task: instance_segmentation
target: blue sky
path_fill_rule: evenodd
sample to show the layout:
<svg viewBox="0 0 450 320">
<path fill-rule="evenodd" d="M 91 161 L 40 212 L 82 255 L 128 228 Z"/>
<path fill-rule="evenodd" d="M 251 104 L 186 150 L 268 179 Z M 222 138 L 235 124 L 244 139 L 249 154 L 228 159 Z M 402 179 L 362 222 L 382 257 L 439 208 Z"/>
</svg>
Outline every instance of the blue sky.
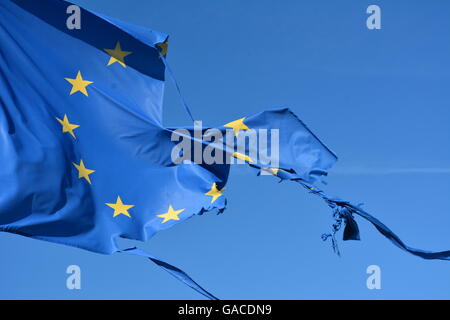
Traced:
<svg viewBox="0 0 450 320">
<path fill-rule="evenodd" d="M 209 125 L 219 125 L 272 107 L 289 106 L 339 157 L 338 165 L 332 169 L 325 190 L 355 203 L 365 202 L 365 209 L 388 225 L 409 245 L 430 250 L 450 249 L 450 150 L 447 145 L 450 138 L 450 40 L 450 3 L 446 1 L 265 1 L 183 1 L 77 0 L 76 4 L 127 21 L 170 34 L 169 61 L 196 118 Z M 279 184 L 273 177 L 255 177 L 252 171 L 239 167 L 233 170 L 227 188 L 228 208 L 222 216 L 211 214 L 191 219 L 159 234 L 140 247 L 182 268 L 219 298 L 230 299 L 450 299 L 450 262 L 422 260 L 401 251 L 385 239 L 371 226 L 357 218 L 361 231 L 362 242 L 340 242 L 342 257 L 336 257 L 328 243 L 321 242 L 320 235 L 328 231 L 332 222 L 331 213 L 324 203 L 308 194 L 296 184 L 287 182 Z M 0 237 L 1 262 L 0 266 L 0 298 L 65 299 L 195 299 L 202 297 L 144 259 L 117 254 L 107 256 L 3 233 Z M 173 85 L 168 80 L 164 105 L 164 117 L 166 125 L 185 125 L 190 121 L 182 108 Z M 72 264 L 80 265 L 82 272 L 82 290 L 66 290 L 66 267 Z M 371 4 L 380 5 L 382 12 L 382 30 L 366 29 L 366 8 Z M 366 289 L 366 268 L 373 264 L 380 265 L 382 274 L 382 290 Z"/>
</svg>

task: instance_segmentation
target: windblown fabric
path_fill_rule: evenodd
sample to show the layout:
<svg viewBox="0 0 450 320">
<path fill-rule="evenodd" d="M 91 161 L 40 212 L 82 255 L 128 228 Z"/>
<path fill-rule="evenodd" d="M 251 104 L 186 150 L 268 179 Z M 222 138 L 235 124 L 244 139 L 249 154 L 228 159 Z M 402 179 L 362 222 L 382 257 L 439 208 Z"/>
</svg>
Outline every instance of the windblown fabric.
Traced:
<svg viewBox="0 0 450 320">
<path fill-rule="evenodd" d="M 260 173 L 269 173 L 281 179 L 296 181 L 313 193 L 322 197 L 333 210 L 336 220 L 335 231 L 344 223 L 344 238 L 358 240 L 360 235 L 353 215 L 357 214 L 373 223 L 380 232 L 403 249 L 425 258 L 449 259 L 449 252 L 432 253 L 409 248 L 383 224 L 359 208 L 345 201 L 329 197 L 315 187 L 314 182 L 326 174 L 338 158 L 287 108 L 274 109 L 234 121 L 216 128 L 216 133 L 232 134 L 232 140 L 205 139 L 214 128 L 205 128 L 199 137 L 195 136 L 194 127 L 167 128 L 162 125 L 162 111 L 167 35 L 138 27 L 82 10 L 82 29 L 67 29 L 66 22 L 68 2 L 55 0 L 2 0 L 0 6 L 0 230 L 29 237 L 72 246 L 103 254 L 122 252 L 145 256 L 208 298 L 216 299 L 181 270 L 135 248 L 122 250 L 115 242 L 118 237 L 145 241 L 159 231 L 168 228 L 189 218 L 213 210 L 224 211 L 226 204 L 223 189 L 227 181 L 230 164 L 197 162 L 194 155 L 180 163 L 173 163 L 173 153 L 180 139 L 187 139 L 188 143 L 200 144 L 203 153 L 212 142 L 225 159 L 236 159 L 246 162 Z M 278 130 L 279 164 L 275 167 L 251 156 L 253 148 L 246 145 L 241 151 L 237 139 L 249 130 Z M 266 147 L 271 150 L 274 146 L 270 142 Z"/>
</svg>

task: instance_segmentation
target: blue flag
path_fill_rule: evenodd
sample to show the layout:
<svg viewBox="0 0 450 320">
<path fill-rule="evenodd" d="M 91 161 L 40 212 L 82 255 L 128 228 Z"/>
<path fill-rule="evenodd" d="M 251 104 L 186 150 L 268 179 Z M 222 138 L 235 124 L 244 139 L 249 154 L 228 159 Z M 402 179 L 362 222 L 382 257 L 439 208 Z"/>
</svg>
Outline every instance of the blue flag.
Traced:
<svg viewBox="0 0 450 320">
<path fill-rule="evenodd" d="M 208 298 L 216 299 L 181 270 L 153 256 L 134 248 L 122 250 L 115 242 L 118 237 L 145 241 L 158 232 L 192 217 L 213 210 L 224 211 L 226 204 L 224 190 L 231 164 L 240 161 L 256 169 L 259 174 L 270 174 L 284 180 L 296 181 L 313 193 L 322 197 L 333 210 L 336 220 L 332 235 L 345 223 L 344 238 L 358 240 L 360 235 L 353 215 L 357 214 L 371 221 L 385 236 L 404 249 L 427 258 L 448 258 L 448 253 L 427 253 L 406 247 L 389 229 L 358 207 L 344 201 L 329 197 L 313 184 L 326 174 L 338 158 L 287 108 L 276 109 L 232 121 L 217 127 L 198 128 L 198 123 L 186 128 L 166 128 L 162 122 L 162 108 L 168 39 L 167 35 L 128 24 L 81 9 L 82 26 L 70 28 L 66 19 L 70 3 L 57 0 L 3 0 L 0 4 L 0 169 L 0 230 L 29 237 L 72 246 L 103 254 L 121 252 L 145 256 Z M 246 143 L 246 139 L 256 139 L 257 143 Z"/>
<path fill-rule="evenodd" d="M 171 137 L 176 129 L 162 126 L 162 105 L 165 66 L 163 60 L 167 50 L 167 35 L 129 25 L 82 10 L 82 29 L 68 29 L 66 22 L 68 3 L 56 0 L 34 1 L 18 0 L 0 2 L 0 32 L 2 40 L 0 47 L 0 136 L 2 143 L 0 154 L 0 230 L 48 241 L 69 245 L 104 254 L 120 251 L 115 240 L 120 237 L 144 241 L 159 231 L 189 218 L 213 209 L 224 210 L 225 200 L 222 191 L 228 176 L 229 164 L 205 164 L 186 161 L 175 166 L 170 156 L 176 144 Z M 281 139 L 285 146 L 293 146 L 291 132 L 298 131 L 296 150 L 284 149 L 286 167 L 301 169 L 304 177 L 326 170 L 336 158 L 315 139 L 298 119 L 285 108 L 247 118 L 239 130 L 232 122 L 218 131 L 232 130 L 233 135 L 248 126 L 261 128 L 286 126 L 290 130 Z M 297 161 L 295 153 L 305 149 L 306 142 L 311 144 L 311 158 L 304 155 L 305 161 Z M 173 268 L 165 268 L 174 275 L 186 278 Z M 219 149 L 228 154 L 224 143 Z"/>
</svg>

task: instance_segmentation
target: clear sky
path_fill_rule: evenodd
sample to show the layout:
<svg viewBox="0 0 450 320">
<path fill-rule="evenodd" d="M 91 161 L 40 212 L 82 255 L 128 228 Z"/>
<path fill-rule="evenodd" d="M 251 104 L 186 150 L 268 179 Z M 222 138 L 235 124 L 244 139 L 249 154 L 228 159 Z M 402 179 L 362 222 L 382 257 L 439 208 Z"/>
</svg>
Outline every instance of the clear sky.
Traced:
<svg viewBox="0 0 450 320">
<path fill-rule="evenodd" d="M 107 15 L 170 34 L 168 59 L 196 118 L 209 125 L 219 125 L 272 107 L 289 106 L 339 157 L 338 164 L 331 171 L 325 191 L 356 203 L 365 202 L 364 208 L 389 226 L 409 245 L 430 250 L 450 249 L 450 149 L 448 145 L 450 138 L 450 2 L 434 0 L 360 1 L 345 0 L 337 1 L 195 0 L 191 1 L 159 0 L 78 0 L 74 3 Z M 228 207 L 223 215 L 209 214 L 191 219 L 159 234 L 140 247 L 183 269 L 221 299 L 450 299 L 450 262 L 422 260 L 401 251 L 380 235 L 372 226 L 358 218 L 362 242 L 340 242 L 341 258 L 334 254 L 329 243 L 322 242 L 320 235 L 329 231 L 332 220 L 328 207 L 294 183 L 278 183 L 274 177 L 257 177 L 242 166 L 233 169 L 227 188 Z M 9 234 L 0 233 L 0 298 L 115 299 L 196 299 L 202 297 L 145 259 L 117 254 L 106 256 Z M 166 125 L 186 125 L 190 121 L 183 110 L 172 83 L 167 80 L 164 116 Z M 66 267 L 72 264 L 80 265 L 82 272 L 82 290 L 66 289 Z M 372 3 L 381 7 L 381 30 L 368 30 L 366 9 Z M 366 267 L 375 264 L 381 267 L 381 290 L 368 290 Z M 122 241 L 123 245 L 136 244 Z"/>
</svg>

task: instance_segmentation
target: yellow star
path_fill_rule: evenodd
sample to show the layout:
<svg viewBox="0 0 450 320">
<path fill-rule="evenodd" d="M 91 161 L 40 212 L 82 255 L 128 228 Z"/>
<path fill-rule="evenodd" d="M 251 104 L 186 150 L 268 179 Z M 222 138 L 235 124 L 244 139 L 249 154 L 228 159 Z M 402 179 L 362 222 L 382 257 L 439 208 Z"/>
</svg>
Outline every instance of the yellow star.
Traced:
<svg viewBox="0 0 450 320">
<path fill-rule="evenodd" d="M 62 125 L 62 132 L 64 133 L 69 132 L 75 140 L 76 138 L 76 137 L 73 131 L 75 129 L 79 127 L 79 125 L 73 124 L 70 123 L 66 114 L 65 113 L 63 120 L 59 119 L 61 118 L 56 117 L 57 121 Z"/>
<path fill-rule="evenodd" d="M 212 197 L 211 202 L 212 203 L 216 201 L 219 197 L 223 195 L 223 190 L 224 192 L 225 188 L 222 188 L 220 191 L 217 187 L 217 184 L 215 183 L 214 182 L 210 190 L 208 192 L 204 194 Z"/>
<path fill-rule="evenodd" d="M 273 168 L 268 167 L 270 168 L 263 168 L 261 169 L 267 172 L 271 173 L 276 176 L 278 175 L 279 171 L 286 171 L 280 168 L 271 167 Z"/>
<path fill-rule="evenodd" d="M 88 94 L 86 88 L 86 87 L 94 82 L 90 81 L 83 80 L 82 76 L 80 71 L 79 70 L 75 79 L 67 78 L 64 79 L 71 84 L 72 84 L 72 88 L 70 94 L 71 95 L 79 91 L 83 93 L 84 95 L 88 96 Z"/>
<path fill-rule="evenodd" d="M 158 215 L 156 216 L 165 219 L 160 223 L 164 223 L 170 220 L 180 220 L 180 218 L 178 216 L 179 214 L 185 210 L 186 209 L 174 210 L 172 206 L 170 205 L 168 210 L 166 213 Z"/>
<path fill-rule="evenodd" d="M 231 156 L 238 159 L 250 162 L 254 162 L 254 160 L 250 157 L 244 154 L 238 152 L 234 152 Z"/>
<path fill-rule="evenodd" d="M 121 214 L 122 214 L 130 218 L 131 218 L 131 216 L 128 211 L 130 209 L 135 206 L 133 205 L 127 205 L 123 204 L 122 200 L 121 200 L 120 196 L 118 196 L 116 201 L 117 202 L 113 204 L 111 203 L 104 203 L 108 206 L 114 209 L 114 212 L 113 217 L 115 217 Z"/>
<path fill-rule="evenodd" d="M 224 125 L 224 127 L 228 127 L 233 129 L 235 136 L 238 136 L 240 130 L 247 130 L 249 129 L 244 123 L 245 118 L 241 118 L 241 119 L 236 120 L 228 123 Z"/>
<path fill-rule="evenodd" d="M 168 47 L 168 40 L 164 41 L 166 42 L 161 43 L 157 43 L 156 46 L 158 46 L 161 50 L 161 55 L 165 57 L 167 55 Z"/>
<path fill-rule="evenodd" d="M 115 48 L 113 49 L 103 49 L 111 56 L 109 60 L 108 65 L 109 66 L 116 62 L 117 62 L 125 68 L 126 67 L 125 60 L 124 62 L 125 57 L 131 54 L 132 54 L 132 52 L 126 51 L 122 51 L 121 47 L 120 42 L 117 42 Z"/>
<path fill-rule="evenodd" d="M 91 184 L 90 178 L 89 175 L 95 172 L 95 170 L 91 170 L 86 168 L 84 164 L 83 160 L 80 160 L 80 164 L 78 165 L 75 163 L 72 164 L 75 166 L 79 173 L 78 178 L 85 178 L 88 183 Z"/>
</svg>

